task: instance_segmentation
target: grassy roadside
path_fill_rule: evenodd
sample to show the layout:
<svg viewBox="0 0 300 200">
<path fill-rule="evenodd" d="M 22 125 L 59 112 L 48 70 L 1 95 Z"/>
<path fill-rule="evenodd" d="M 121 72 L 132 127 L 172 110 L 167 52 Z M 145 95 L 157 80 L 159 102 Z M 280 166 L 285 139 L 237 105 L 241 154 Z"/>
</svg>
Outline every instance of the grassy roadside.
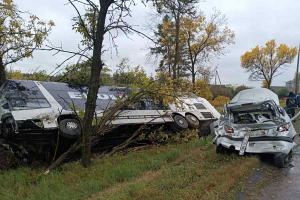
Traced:
<svg viewBox="0 0 300 200">
<path fill-rule="evenodd" d="M 195 199 L 227 199 L 232 197 L 235 193 L 243 188 L 245 179 L 252 173 L 254 168 L 259 165 L 259 159 L 255 157 L 240 157 L 236 155 L 227 156 L 217 155 L 215 152 L 215 147 L 210 140 L 198 139 L 188 143 L 155 147 L 146 151 L 131 152 L 124 156 L 119 154 L 102 160 L 95 158 L 91 169 L 83 169 L 77 162 L 65 165 L 59 170 L 53 172 L 45 176 L 42 170 L 33 170 L 26 168 L 1 172 L 0 177 L 0 199 L 85 199 L 89 198 L 96 199 Z"/>
</svg>

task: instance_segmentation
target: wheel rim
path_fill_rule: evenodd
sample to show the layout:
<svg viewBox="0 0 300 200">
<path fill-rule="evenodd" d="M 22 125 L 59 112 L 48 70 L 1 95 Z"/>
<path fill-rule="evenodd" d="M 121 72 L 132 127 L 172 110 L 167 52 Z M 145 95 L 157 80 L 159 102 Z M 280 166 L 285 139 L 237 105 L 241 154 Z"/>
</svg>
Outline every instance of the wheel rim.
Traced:
<svg viewBox="0 0 300 200">
<path fill-rule="evenodd" d="M 198 120 L 193 116 L 191 116 L 190 119 L 195 122 Z"/>
<path fill-rule="evenodd" d="M 178 121 L 180 124 L 184 124 L 183 120 L 179 119 Z"/>
<path fill-rule="evenodd" d="M 66 128 L 70 130 L 74 130 L 78 128 L 78 127 L 77 123 L 73 122 L 67 122 L 66 124 Z"/>
</svg>

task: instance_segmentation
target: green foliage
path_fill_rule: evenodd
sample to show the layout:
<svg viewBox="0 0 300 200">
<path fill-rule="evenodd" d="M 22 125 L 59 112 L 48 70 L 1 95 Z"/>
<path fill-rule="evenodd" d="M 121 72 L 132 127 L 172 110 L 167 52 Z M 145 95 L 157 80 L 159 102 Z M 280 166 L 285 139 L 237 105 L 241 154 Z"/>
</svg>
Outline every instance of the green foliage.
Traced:
<svg viewBox="0 0 300 200">
<path fill-rule="evenodd" d="M 233 95 L 232 98 L 241 91 L 248 89 L 251 89 L 249 87 L 242 85 L 243 86 L 238 86 L 235 90 Z"/>
<path fill-rule="evenodd" d="M 50 81 L 50 78 L 46 71 L 47 70 L 39 70 L 37 69 L 32 72 L 26 73 L 22 73 L 21 70 L 16 70 L 10 69 L 10 70 L 6 72 L 7 77 L 8 79 L 25 80 L 45 81 Z"/>
<path fill-rule="evenodd" d="M 127 58 L 123 58 L 119 64 L 117 65 L 117 69 L 112 78 L 116 86 L 126 86 L 133 85 L 137 87 L 142 87 L 145 82 L 149 83 L 150 80 L 145 71 L 142 67 L 138 66 L 134 68 L 131 68 L 129 64 L 129 59 Z"/>
<path fill-rule="evenodd" d="M 6 72 L 6 75 L 8 79 L 21 80 L 23 79 L 23 72 L 22 74 L 21 70 L 16 70 L 10 69 L 10 70 Z"/>
<path fill-rule="evenodd" d="M 163 125 L 162 127 L 146 136 L 146 140 L 147 139 L 153 142 L 166 143 L 181 143 L 190 141 L 190 140 L 199 138 L 199 130 L 197 129 L 188 129 L 182 132 L 174 134 L 173 132 L 169 132 L 167 133 L 163 131 Z M 144 136 L 141 138 L 144 139 Z"/>
<path fill-rule="evenodd" d="M 0 188 L 1 198 L 6 200 L 15 199 L 89 199 L 198 199 L 231 199 L 232 195 L 244 186 L 236 183 L 240 181 L 243 182 L 253 171 L 259 164 L 259 159 L 255 157 L 249 156 L 242 157 L 238 156 L 221 156 L 215 153 L 215 147 L 212 143 L 210 138 L 206 140 L 202 138 L 185 143 L 175 145 L 171 144 L 163 146 L 154 147 L 149 150 L 132 152 L 127 153 L 126 156 L 120 154 L 110 157 L 106 157 L 102 159 L 94 158 L 91 168 L 87 169 L 80 166 L 79 162 L 75 162 L 63 165 L 60 170 L 54 171 L 45 176 L 42 169 L 21 168 L 16 170 L 5 171 L 0 174 Z"/>
<path fill-rule="evenodd" d="M 234 93 L 234 91 L 232 87 L 226 87 L 222 85 L 210 85 L 210 90 L 213 95 L 213 99 L 217 97 L 218 96 L 224 96 L 230 98 L 231 98 Z"/>
<path fill-rule="evenodd" d="M 37 70 L 35 71 L 27 77 L 25 78 L 28 80 L 43 81 L 50 81 L 50 78 L 47 73 L 46 70 Z"/>
<path fill-rule="evenodd" d="M 281 99 L 282 99 L 286 97 L 287 95 L 288 97 L 289 91 L 287 88 L 285 88 L 280 90 L 277 92 L 277 94 L 280 100 Z"/>
<path fill-rule="evenodd" d="M 2 0 L 0 3 L 0 31 L 1 35 L 0 40 L 1 47 L 0 54 L 2 61 L 3 66 L 16 62 L 23 58 L 33 57 L 32 53 L 35 49 L 41 47 L 42 43 L 48 36 L 53 26 L 55 25 L 53 21 L 46 22 L 41 20 L 36 16 L 27 12 L 23 12 L 19 11 L 16 4 L 14 4 L 13 0 Z M 22 16 L 27 14 L 29 15 L 29 20 L 27 21 L 22 18 Z"/>
</svg>

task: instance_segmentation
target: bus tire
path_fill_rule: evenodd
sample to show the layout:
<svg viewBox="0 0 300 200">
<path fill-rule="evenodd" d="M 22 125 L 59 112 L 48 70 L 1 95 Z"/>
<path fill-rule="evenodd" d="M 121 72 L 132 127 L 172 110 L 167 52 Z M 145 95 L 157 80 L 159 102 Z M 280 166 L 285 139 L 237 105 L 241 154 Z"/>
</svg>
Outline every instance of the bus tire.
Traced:
<svg viewBox="0 0 300 200">
<path fill-rule="evenodd" d="M 193 115 L 189 114 L 186 114 L 186 117 L 185 117 L 188 123 L 188 124 L 191 128 L 195 128 L 199 127 L 200 123 L 198 119 Z"/>
<path fill-rule="evenodd" d="M 70 139 L 77 139 L 81 134 L 81 127 L 80 122 L 76 119 L 64 119 L 60 121 L 59 125 L 60 135 L 63 137 Z"/>
<path fill-rule="evenodd" d="M 180 132 L 188 128 L 188 123 L 187 121 L 183 116 L 179 115 L 175 115 L 173 118 L 174 122 L 171 123 L 170 127 L 173 132 Z"/>
</svg>

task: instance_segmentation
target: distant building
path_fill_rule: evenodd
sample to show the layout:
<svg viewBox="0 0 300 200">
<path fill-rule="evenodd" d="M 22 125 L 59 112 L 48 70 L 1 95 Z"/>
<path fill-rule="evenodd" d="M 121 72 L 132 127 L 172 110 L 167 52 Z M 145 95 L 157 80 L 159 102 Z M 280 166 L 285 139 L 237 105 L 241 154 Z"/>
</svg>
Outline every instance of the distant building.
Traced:
<svg viewBox="0 0 300 200">
<path fill-rule="evenodd" d="M 271 86 L 271 90 L 272 90 L 276 93 L 277 93 L 281 90 L 284 89 L 288 89 L 286 86 Z M 289 90 L 289 91 L 290 91 L 291 90 Z"/>
<path fill-rule="evenodd" d="M 292 80 L 286 82 L 286 87 L 289 91 L 290 92 L 294 92 L 295 90 L 295 88 L 294 81 Z"/>
</svg>

